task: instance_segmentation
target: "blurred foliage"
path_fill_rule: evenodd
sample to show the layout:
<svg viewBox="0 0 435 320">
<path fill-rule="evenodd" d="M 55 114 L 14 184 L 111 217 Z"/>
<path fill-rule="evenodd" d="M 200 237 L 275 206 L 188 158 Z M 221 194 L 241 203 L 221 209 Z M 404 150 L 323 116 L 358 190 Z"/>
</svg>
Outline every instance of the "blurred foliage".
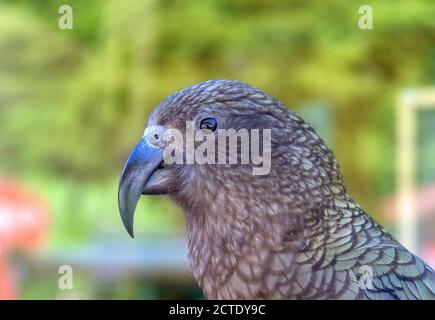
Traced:
<svg viewBox="0 0 435 320">
<path fill-rule="evenodd" d="M 393 192 L 394 180 L 394 109 L 396 93 L 403 87 L 433 84 L 435 80 L 435 2 L 430 0 L 366 1 L 238 0 L 169 0 L 155 1 L 125 0 L 121 1 L 1 0 L 0 6 L 0 174 L 18 176 L 31 183 L 52 201 L 55 214 L 54 243 L 89 237 L 96 228 L 103 233 L 106 228 L 121 231 L 116 202 L 117 179 L 125 159 L 144 129 L 148 114 L 160 100 L 172 92 L 192 83 L 215 78 L 239 79 L 258 86 L 298 111 L 315 100 L 332 108 L 335 141 L 332 147 L 341 164 L 348 187 L 358 200 L 376 216 L 375 201 L 379 196 Z M 181 230 L 182 215 L 170 204 L 155 198 L 142 201 L 139 228 L 148 232 Z M 71 4 L 74 11 L 74 30 L 58 29 L 58 7 L 63 4 Z M 358 29 L 358 7 L 363 4 L 371 4 L 374 12 L 374 30 Z"/>
</svg>

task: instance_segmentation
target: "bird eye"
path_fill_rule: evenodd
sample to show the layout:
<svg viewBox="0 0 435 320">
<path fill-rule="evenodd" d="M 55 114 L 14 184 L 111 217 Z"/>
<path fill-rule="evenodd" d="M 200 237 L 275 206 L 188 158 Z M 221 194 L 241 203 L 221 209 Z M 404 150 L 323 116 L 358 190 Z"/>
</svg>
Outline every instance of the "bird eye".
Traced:
<svg viewBox="0 0 435 320">
<path fill-rule="evenodd" d="M 213 132 L 217 129 L 217 120 L 213 118 L 205 118 L 201 121 L 200 125 L 200 129 L 203 130 L 209 130 Z"/>
</svg>

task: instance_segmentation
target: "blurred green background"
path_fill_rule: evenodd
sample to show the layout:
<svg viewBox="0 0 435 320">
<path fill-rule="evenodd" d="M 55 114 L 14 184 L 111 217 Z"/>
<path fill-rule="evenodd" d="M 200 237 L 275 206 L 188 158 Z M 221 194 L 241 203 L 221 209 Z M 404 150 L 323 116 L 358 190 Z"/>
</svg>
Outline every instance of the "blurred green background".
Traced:
<svg viewBox="0 0 435 320">
<path fill-rule="evenodd" d="M 10 253 L 7 259 L 17 278 L 16 298 L 135 298 L 202 297 L 193 282 L 184 257 L 184 215 L 165 198 L 146 197 L 141 200 L 135 226 L 138 240 L 130 240 L 121 223 L 117 207 L 117 183 L 124 161 L 142 133 L 149 114 L 159 101 L 174 91 L 190 84 L 210 79 L 238 79 L 262 88 L 301 114 L 321 132 L 339 160 L 349 190 L 368 212 L 394 232 L 394 223 L 385 218 L 379 204 L 381 198 L 395 194 L 396 99 L 402 88 L 435 85 L 435 1 L 390 1 L 186 0 L 72 0 L 0 0 L 0 177 L 17 180 L 47 200 L 51 216 L 47 241 L 37 250 Z M 74 290 L 58 289 L 58 266 L 69 263 L 74 269 Z M 367 3 L 373 7 L 374 30 L 362 30 L 358 27 L 359 7 Z M 59 8 L 64 3 L 73 8 L 73 30 L 61 30 L 58 26 Z M 435 140 L 435 123 L 427 122 L 426 131 Z M 434 164 L 435 151 L 432 147 L 427 161 Z M 162 268 L 158 256 L 167 253 Z M 107 268 L 99 267 L 98 262 L 107 260 Z"/>
</svg>

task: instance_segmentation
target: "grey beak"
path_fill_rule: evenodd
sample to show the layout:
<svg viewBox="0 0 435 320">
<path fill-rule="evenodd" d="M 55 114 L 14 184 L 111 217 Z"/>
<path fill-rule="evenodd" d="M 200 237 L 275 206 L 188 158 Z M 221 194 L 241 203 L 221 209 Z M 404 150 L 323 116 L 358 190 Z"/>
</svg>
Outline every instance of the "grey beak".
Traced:
<svg viewBox="0 0 435 320">
<path fill-rule="evenodd" d="M 133 225 L 134 215 L 138 200 L 145 188 L 147 182 L 153 173 L 159 166 L 163 160 L 163 151 L 162 149 L 151 146 L 146 139 L 142 139 L 132 152 L 126 163 L 120 179 L 118 193 L 118 204 L 122 221 L 127 231 L 132 238 L 134 238 Z"/>
</svg>

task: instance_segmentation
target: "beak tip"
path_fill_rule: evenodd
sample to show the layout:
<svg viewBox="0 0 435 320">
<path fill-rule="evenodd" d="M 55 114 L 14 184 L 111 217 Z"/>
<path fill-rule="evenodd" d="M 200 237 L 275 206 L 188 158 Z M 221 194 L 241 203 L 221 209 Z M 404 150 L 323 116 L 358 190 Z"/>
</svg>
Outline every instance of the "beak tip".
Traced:
<svg viewBox="0 0 435 320">
<path fill-rule="evenodd" d="M 118 192 L 118 202 L 121 219 L 125 229 L 131 238 L 134 239 L 134 216 L 137 203 L 140 195 L 138 191 L 132 193 L 130 188 L 126 188 L 121 181 L 121 183 Z"/>
<path fill-rule="evenodd" d="M 133 240 L 134 238 L 133 222 L 132 221 L 127 223 L 123 220 L 124 227 L 128 234 Z"/>
<path fill-rule="evenodd" d="M 128 233 L 131 238 L 134 239 L 135 237 L 133 230 L 132 228 L 131 230 L 127 230 Z"/>
<path fill-rule="evenodd" d="M 134 239 L 134 232 L 133 221 L 134 209 L 130 215 L 122 214 L 125 212 L 121 211 L 121 219 L 123 223 L 125 229 L 131 238 Z"/>
<path fill-rule="evenodd" d="M 134 221 L 133 219 L 134 217 L 135 205 L 132 211 L 131 208 L 125 208 L 124 206 L 120 206 L 121 219 L 125 229 L 131 238 L 134 239 Z M 120 203 L 124 203 L 123 201 L 121 202 L 120 200 Z"/>
</svg>

